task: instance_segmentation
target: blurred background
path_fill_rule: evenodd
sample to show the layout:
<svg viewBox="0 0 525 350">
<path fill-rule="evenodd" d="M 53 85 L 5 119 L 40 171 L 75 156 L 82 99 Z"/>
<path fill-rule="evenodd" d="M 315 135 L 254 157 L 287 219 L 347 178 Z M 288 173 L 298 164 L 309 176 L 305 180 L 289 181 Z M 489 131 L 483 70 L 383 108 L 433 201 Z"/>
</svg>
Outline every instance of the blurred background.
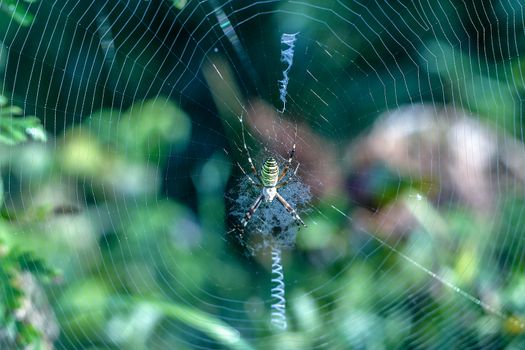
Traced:
<svg viewBox="0 0 525 350">
<path fill-rule="evenodd" d="M 0 349 L 256 349 L 525 348 L 525 154 L 523 124 L 525 25 L 524 4 L 519 0 L 469 1 L 358 1 L 128 0 L 88 1 L 0 0 L 0 202 Z M 246 146 L 258 169 L 269 154 L 284 163 L 294 142 L 296 147 L 294 186 L 282 192 L 295 204 L 307 228 L 275 230 L 262 214 L 253 218 L 272 233 L 240 235 L 232 213 L 245 212 L 258 194 L 238 165 L 250 173 Z M 283 240 L 282 261 L 286 291 L 286 331 L 271 325 L 271 262 L 267 244 L 272 237 Z M 284 114 L 278 84 L 287 66 L 281 59 L 281 34 L 297 33 Z M 264 205 L 262 210 L 285 210 Z"/>
</svg>

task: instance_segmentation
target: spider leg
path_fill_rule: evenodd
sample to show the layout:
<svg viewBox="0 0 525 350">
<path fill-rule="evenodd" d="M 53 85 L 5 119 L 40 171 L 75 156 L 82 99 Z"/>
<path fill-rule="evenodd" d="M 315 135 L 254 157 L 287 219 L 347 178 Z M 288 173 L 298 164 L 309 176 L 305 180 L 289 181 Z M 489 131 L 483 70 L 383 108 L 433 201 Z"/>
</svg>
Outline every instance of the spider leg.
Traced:
<svg viewBox="0 0 525 350">
<path fill-rule="evenodd" d="M 257 171 L 255 166 L 254 165 L 251 157 L 248 151 L 246 144 L 244 146 L 248 156 L 248 160 L 252 171 L 254 176 L 256 177 L 258 181 L 262 184 L 262 181 Z"/>
<path fill-rule="evenodd" d="M 297 124 L 296 126 L 294 140 L 294 142 L 292 148 L 292 149 L 289 154 L 289 157 L 283 169 L 283 170 L 278 179 L 278 182 L 282 180 L 286 175 L 288 171 L 295 154 L 296 148 L 297 127 Z M 297 169 L 294 171 L 297 172 Z"/>
<path fill-rule="evenodd" d="M 289 183 L 288 179 L 287 181 L 285 181 L 276 185 L 275 188 L 278 189 L 285 186 Z"/>
<path fill-rule="evenodd" d="M 250 177 L 238 162 L 237 163 L 238 166 L 242 172 L 249 180 L 252 184 L 260 188 L 261 186 L 262 188 L 262 184 L 257 182 L 253 180 L 251 176 Z M 257 180 L 259 181 L 258 177 Z"/>
<path fill-rule="evenodd" d="M 254 202 L 247 212 L 245 214 L 242 220 L 241 221 L 242 228 L 246 227 L 253 214 L 254 214 L 262 202 L 263 198 L 263 197 L 262 193 Z"/>
<path fill-rule="evenodd" d="M 292 217 L 296 220 L 297 224 L 306 227 L 306 225 L 303 221 L 299 216 L 293 207 L 278 193 L 276 193 L 276 197 L 278 200 L 285 208 Z"/>
<path fill-rule="evenodd" d="M 250 153 L 246 144 L 244 128 L 244 124 L 242 124 L 242 119 L 241 117 L 242 131 L 243 146 L 247 155 L 250 166 L 254 176 L 256 177 L 260 184 L 262 184 L 263 183 L 252 160 Z"/>
<path fill-rule="evenodd" d="M 279 183 L 276 185 L 276 189 L 278 189 L 285 186 L 289 183 L 289 179 L 281 183 Z M 298 164 L 294 172 L 294 176 L 296 175 L 299 165 L 300 164 Z"/>
</svg>

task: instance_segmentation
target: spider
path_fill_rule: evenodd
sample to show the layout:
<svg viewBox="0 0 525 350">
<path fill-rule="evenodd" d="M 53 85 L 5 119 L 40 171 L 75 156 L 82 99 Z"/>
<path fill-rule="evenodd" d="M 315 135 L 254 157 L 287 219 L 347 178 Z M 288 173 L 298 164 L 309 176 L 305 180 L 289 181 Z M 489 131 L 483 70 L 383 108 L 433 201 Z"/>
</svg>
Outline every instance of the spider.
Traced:
<svg viewBox="0 0 525 350">
<path fill-rule="evenodd" d="M 274 157 L 268 157 L 263 163 L 260 174 L 258 173 L 245 143 L 243 144 L 248 157 L 248 161 L 254 176 L 257 180 L 257 182 L 247 175 L 243 168 L 238 164 L 241 170 L 254 186 L 261 188 L 261 194 L 259 195 L 241 220 L 242 228 L 246 227 L 246 226 L 263 201 L 263 200 L 268 203 L 273 201 L 276 198 L 284 207 L 287 211 L 295 220 L 298 225 L 306 226 L 293 207 L 278 193 L 278 189 L 287 185 L 290 179 L 283 181 L 289 169 L 295 154 L 296 145 L 294 143 L 288 159 L 282 171 L 279 176 L 279 167 Z M 296 174 L 298 167 L 294 170 L 294 175 Z"/>
</svg>

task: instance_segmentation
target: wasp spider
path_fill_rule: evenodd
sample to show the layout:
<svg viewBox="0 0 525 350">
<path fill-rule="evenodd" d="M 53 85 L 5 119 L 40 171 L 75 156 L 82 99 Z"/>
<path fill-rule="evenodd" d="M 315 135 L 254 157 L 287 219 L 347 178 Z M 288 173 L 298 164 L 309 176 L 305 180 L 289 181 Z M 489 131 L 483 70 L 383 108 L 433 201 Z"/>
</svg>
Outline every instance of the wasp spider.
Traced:
<svg viewBox="0 0 525 350">
<path fill-rule="evenodd" d="M 258 172 L 253 162 L 245 142 L 244 147 L 248 157 L 249 164 L 257 182 L 250 177 L 246 173 L 240 165 L 241 170 L 248 178 L 254 186 L 261 188 L 261 193 L 254 202 L 246 213 L 241 221 L 242 228 L 246 227 L 246 226 L 263 201 L 267 202 L 271 202 L 276 198 L 284 207 L 287 211 L 295 220 L 298 225 L 306 226 L 303 221 L 292 206 L 278 193 L 278 189 L 287 185 L 290 179 L 283 181 L 289 169 L 295 154 L 295 143 L 294 143 L 288 159 L 281 173 L 279 175 L 279 167 L 274 157 L 268 157 L 264 162 L 260 174 Z M 297 167 L 293 174 L 297 173 Z"/>
</svg>

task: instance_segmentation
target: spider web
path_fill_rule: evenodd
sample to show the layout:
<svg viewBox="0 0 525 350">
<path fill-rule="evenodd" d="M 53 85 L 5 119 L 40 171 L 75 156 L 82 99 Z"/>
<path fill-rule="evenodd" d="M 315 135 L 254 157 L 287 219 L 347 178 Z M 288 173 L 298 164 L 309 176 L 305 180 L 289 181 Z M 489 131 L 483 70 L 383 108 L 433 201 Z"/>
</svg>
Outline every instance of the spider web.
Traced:
<svg viewBox="0 0 525 350">
<path fill-rule="evenodd" d="M 1 20 L 3 80 L 2 94 L 42 120 L 51 136 L 46 146 L 31 144 L 7 150 L 2 160 L 7 212 L 15 212 L 19 241 L 63 271 L 63 282 L 49 287 L 48 296 L 62 330 L 54 345 L 62 349 L 92 346 L 147 349 L 239 347 L 273 348 L 285 345 L 301 348 L 521 348 L 524 343 L 524 249 L 522 227 L 525 152 L 522 122 L 524 14 L 520 1 L 504 0 L 489 3 L 441 1 L 86 1 L 36 1 L 26 7 L 35 19 L 28 27 L 3 14 Z M 283 164 L 294 141 L 297 154 L 289 172 L 299 168 L 289 185 L 279 190 L 309 227 L 289 232 L 293 220 L 276 201 L 254 215 L 250 243 L 240 245 L 238 235 L 229 233 L 228 216 L 241 217 L 257 196 L 237 162 L 251 175 L 244 146 L 248 148 L 258 169 L 269 154 Z M 290 248 L 283 252 L 289 326 L 285 333 L 270 329 L 270 255 L 245 256 L 247 249 L 264 247 L 268 233 L 281 224 L 281 243 Z M 279 84 L 287 65 L 281 61 L 281 34 L 298 33 L 288 77 L 285 110 Z"/>
</svg>

